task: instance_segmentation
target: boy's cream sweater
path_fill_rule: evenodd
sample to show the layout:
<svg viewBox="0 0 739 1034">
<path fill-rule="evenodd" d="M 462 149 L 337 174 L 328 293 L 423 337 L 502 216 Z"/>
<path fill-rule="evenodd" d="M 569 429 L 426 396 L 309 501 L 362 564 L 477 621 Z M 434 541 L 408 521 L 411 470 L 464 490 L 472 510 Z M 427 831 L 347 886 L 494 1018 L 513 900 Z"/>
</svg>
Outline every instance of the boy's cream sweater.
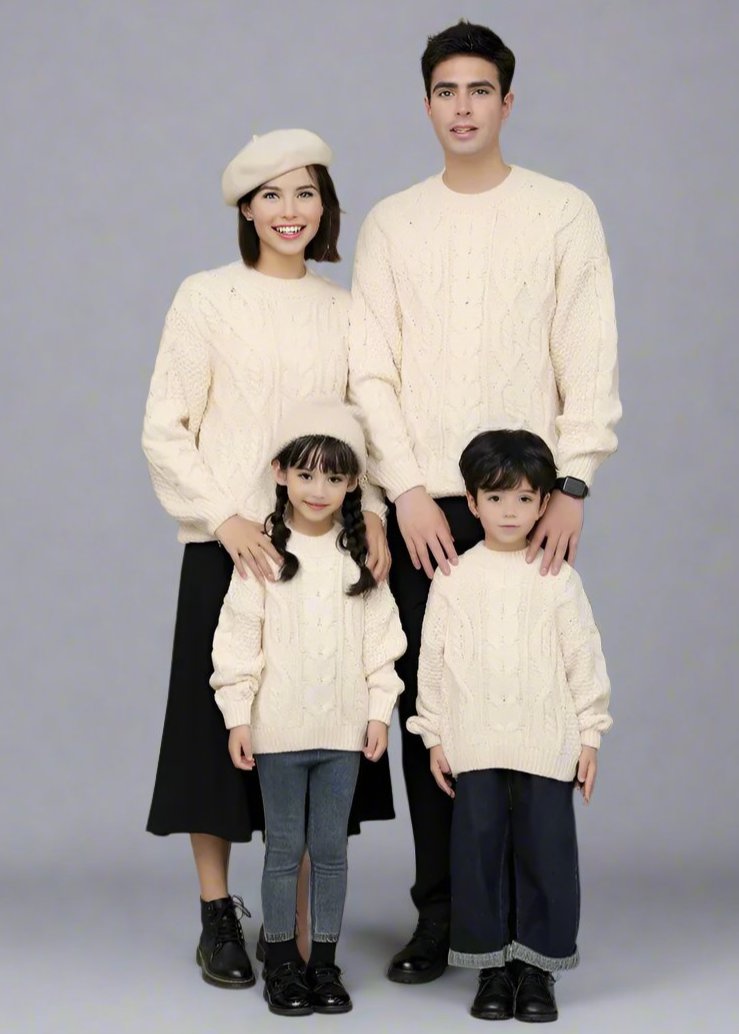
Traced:
<svg viewBox="0 0 739 1034">
<path fill-rule="evenodd" d="M 210 681 L 227 727 L 250 725 L 254 753 L 271 753 L 317 748 L 354 751 L 363 749 L 369 719 L 389 723 L 396 700 L 403 686 L 392 664 L 407 648 L 397 609 L 386 582 L 362 597 L 347 597 L 345 589 L 356 581 L 359 567 L 337 545 L 336 529 L 326 535 L 312 537 L 292 532 L 287 547 L 300 559 L 299 571 L 291 581 L 260 584 L 253 578 L 241 579 L 235 571 L 222 608 L 213 646 L 214 673 Z"/>
<path fill-rule="evenodd" d="M 608 712 L 610 689 L 598 631 L 578 573 L 565 563 L 557 576 L 539 574 L 542 553 L 532 564 L 526 564 L 525 551 L 497 552 L 480 543 L 463 555 L 448 577 L 436 571 L 425 614 L 418 674 L 417 716 L 407 720 L 407 729 L 422 736 L 427 749 L 440 743 L 453 773 L 490 768 L 513 769 L 566 781 L 573 780 L 582 745 L 599 746 L 601 734 L 613 724 Z"/>
<path fill-rule="evenodd" d="M 617 390 L 616 328 L 610 267 L 601 225 L 593 202 L 576 187 L 515 166 L 500 186 L 477 195 L 452 192 L 438 175 L 378 203 L 362 226 L 356 253 L 351 320 L 350 391 L 367 417 L 371 449 L 370 478 L 386 489 L 391 500 L 413 486 L 424 485 L 433 496 L 465 495 L 457 461 L 463 449 L 481 429 L 522 426 L 542 436 L 553 450 L 561 474 L 579 478 L 590 484 L 598 464 L 616 448 L 615 426 L 621 413 Z"/>
<path fill-rule="evenodd" d="M 183 542 L 212 541 L 216 528 L 232 514 L 262 522 L 274 505 L 274 484 L 269 466 L 276 427 L 283 411 L 295 400 L 319 395 L 345 398 L 348 361 L 348 292 L 309 271 L 303 279 L 289 280 L 266 276 L 238 262 L 188 277 L 177 292 L 166 319 L 147 403 L 142 440 L 156 494 L 167 512 L 179 521 L 179 539 Z M 365 491 L 365 507 L 382 514 L 384 507 L 378 490 Z"/>
</svg>

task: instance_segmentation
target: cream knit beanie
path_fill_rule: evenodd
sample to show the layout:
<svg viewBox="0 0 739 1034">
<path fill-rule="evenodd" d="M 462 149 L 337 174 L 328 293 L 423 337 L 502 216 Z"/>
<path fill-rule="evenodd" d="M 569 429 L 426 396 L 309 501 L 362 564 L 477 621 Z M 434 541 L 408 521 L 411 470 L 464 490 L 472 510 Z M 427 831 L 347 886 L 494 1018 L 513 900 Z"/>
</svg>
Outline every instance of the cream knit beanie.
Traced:
<svg viewBox="0 0 739 1034">
<path fill-rule="evenodd" d="M 355 410 L 333 397 L 297 400 L 283 416 L 279 423 L 272 452 L 273 457 L 277 456 L 289 443 L 301 437 L 312 435 L 331 437 L 348 444 L 357 457 L 360 469 L 360 475 L 366 473 L 367 455 L 365 435 Z"/>
</svg>

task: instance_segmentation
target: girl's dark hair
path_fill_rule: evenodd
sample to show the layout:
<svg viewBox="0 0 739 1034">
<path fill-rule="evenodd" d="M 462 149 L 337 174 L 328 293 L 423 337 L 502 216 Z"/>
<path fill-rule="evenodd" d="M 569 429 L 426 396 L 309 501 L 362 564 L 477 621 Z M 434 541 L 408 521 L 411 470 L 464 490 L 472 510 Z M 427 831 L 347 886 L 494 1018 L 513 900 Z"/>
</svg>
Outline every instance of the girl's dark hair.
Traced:
<svg viewBox="0 0 739 1034">
<path fill-rule="evenodd" d="M 319 469 L 322 473 L 341 474 L 351 478 L 359 476 L 359 465 L 356 455 L 348 444 L 330 436 L 308 435 L 296 439 L 283 448 L 275 458 L 283 471 L 292 468 L 311 470 Z M 368 549 L 365 524 L 362 511 L 362 490 L 358 485 L 353 491 L 347 492 L 341 508 L 342 530 L 337 540 L 340 548 L 349 554 L 359 568 L 359 579 L 347 589 L 347 596 L 361 596 L 376 586 L 376 581 L 366 564 Z M 288 581 L 294 577 L 299 567 L 299 560 L 287 547 L 291 532 L 285 521 L 285 515 L 289 499 L 286 486 L 276 485 L 276 506 L 265 522 L 265 530 L 283 561 L 279 580 Z"/>
<path fill-rule="evenodd" d="M 498 71 L 502 98 L 504 99 L 510 90 L 515 68 L 515 57 L 513 53 L 494 32 L 485 26 L 474 24 L 462 19 L 457 24 L 429 37 L 421 61 L 422 72 L 427 99 L 431 96 L 431 84 L 433 72 L 437 65 L 450 58 L 459 55 L 478 56 L 494 64 Z"/>
<path fill-rule="evenodd" d="M 327 168 L 322 165 L 309 165 L 308 170 L 319 192 L 323 206 L 323 211 L 316 235 L 308 244 L 305 251 L 305 258 L 319 262 L 336 262 L 340 261 L 337 245 L 339 235 L 341 211 L 335 187 Z M 245 264 L 249 267 L 255 267 L 260 253 L 260 241 L 253 222 L 245 217 L 240 206 L 249 204 L 262 187 L 261 185 L 242 197 L 238 204 L 238 237 L 240 253 Z"/>
<path fill-rule="evenodd" d="M 479 433 L 465 448 L 459 460 L 459 465 L 468 493 L 476 500 L 479 491 L 509 490 L 517 487 L 526 478 L 534 491 L 540 490 L 542 498 L 553 490 L 557 476 L 556 466 L 551 450 L 539 436 L 525 430 L 493 430 Z"/>
</svg>

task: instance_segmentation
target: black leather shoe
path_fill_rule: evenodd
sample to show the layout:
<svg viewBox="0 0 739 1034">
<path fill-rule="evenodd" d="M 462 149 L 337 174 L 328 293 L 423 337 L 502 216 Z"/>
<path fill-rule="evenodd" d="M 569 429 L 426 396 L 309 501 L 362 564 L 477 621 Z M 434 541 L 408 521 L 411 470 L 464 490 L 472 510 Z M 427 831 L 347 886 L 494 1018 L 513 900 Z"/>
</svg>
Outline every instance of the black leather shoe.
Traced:
<svg viewBox="0 0 739 1034">
<path fill-rule="evenodd" d="M 306 970 L 306 981 L 310 990 L 310 994 L 314 1012 L 322 1014 L 343 1013 L 351 1011 L 352 1007 L 352 1001 L 342 982 L 340 968 L 334 964 L 320 964 L 315 966 L 308 966 Z"/>
<path fill-rule="evenodd" d="M 516 987 L 511 972 L 505 967 L 491 967 L 480 970 L 478 990 L 470 1010 L 472 1017 L 488 1020 L 504 1020 L 512 1018 L 514 1014 L 514 1003 Z"/>
<path fill-rule="evenodd" d="M 241 898 L 230 896 L 208 902 L 201 901 L 202 932 L 196 953 L 196 960 L 201 968 L 203 979 L 213 985 L 226 988 L 243 988 L 253 986 L 256 979 L 248 955 L 240 919 L 241 915 L 250 915 Z"/>
<path fill-rule="evenodd" d="M 419 984 L 433 981 L 442 975 L 448 964 L 449 938 L 449 927 L 448 923 L 421 918 L 411 939 L 405 947 L 392 958 L 387 974 L 391 981 L 410 984 Z"/>
<path fill-rule="evenodd" d="M 514 1014 L 516 1019 L 526 1022 L 553 1022 L 559 1017 L 554 992 L 554 981 L 551 974 L 532 965 L 524 964 L 520 966 L 516 990 L 515 1009 Z"/>
<path fill-rule="evenodd" d="M 263 994 L 270 1011 L 278 1015 L 289 1016 L 310 1015 L 313 1011 L 311 992 L 306 982 L 304 965 L 295 961 L 287 961 L 273 968 L 264 968 L 265 985 Z"/>
</svg>

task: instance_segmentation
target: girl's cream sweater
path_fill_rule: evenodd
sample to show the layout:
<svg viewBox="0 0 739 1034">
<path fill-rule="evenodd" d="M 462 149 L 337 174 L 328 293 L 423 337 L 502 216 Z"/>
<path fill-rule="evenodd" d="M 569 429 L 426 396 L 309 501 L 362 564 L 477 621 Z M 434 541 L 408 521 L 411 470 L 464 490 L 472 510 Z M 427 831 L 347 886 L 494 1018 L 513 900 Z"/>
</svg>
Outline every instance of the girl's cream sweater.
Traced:
<svg viewBox="0 0 739 1034">
<path fill-rule="evenodd" d="M 440 744 L 454 774 L 475 769 L 508 768 L 562 780 L 573 780 L 582 745 L 599 746 L 601 735 L 613 724 L 608 712 L 610 689 L 598 631 L 578 573 L 565 563 L 557 576 L 539 574 L 541 555 L 527 565 L 524 551 L 496 552 L 481 543 L 466 552 L 448 577 L 436 571 L 425 614 L 418 674 L 417 716 L 407 720 L 408 730 L 421 735 L 427 748 Z"/>
</svg>

